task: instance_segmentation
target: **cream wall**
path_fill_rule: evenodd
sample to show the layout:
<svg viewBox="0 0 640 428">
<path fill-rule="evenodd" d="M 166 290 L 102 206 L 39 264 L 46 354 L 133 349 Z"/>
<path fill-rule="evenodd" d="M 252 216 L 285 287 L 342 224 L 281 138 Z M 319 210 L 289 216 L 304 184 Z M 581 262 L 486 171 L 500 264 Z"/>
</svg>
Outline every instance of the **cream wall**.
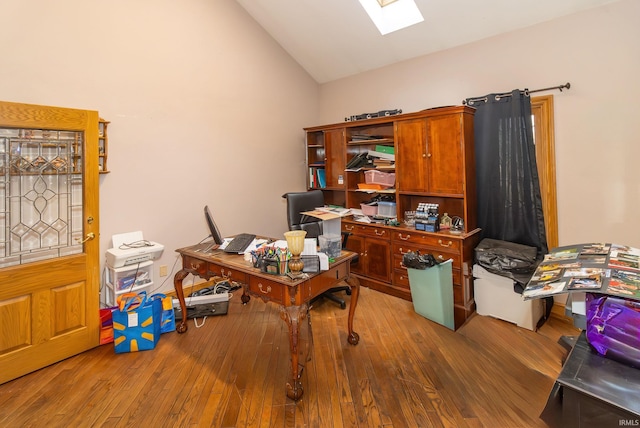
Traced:
<svg viewBox="0 0 640 428">
<path fill-rule="evenodd" d="M 113 234 L 142 229 L 146 238 L 165 244 L 166 249 L 153 274 L 159 284 L 158 265 L 173 267 L 177 259 L 173 249 L 202 240 L 207 234 L 201 207 L 210 204 L 223 235 L 253 230 L 279 236 L 286 228 L 283 192 L 303 189 L 305 173 L 302 127 L 342 121 L 346 115 L 399 107 L 408 112 L 437 106 L 459 104 L 466 97 L 527 87 L 532 89 L 571 82 L 573 89 L 560 93 L 554 91 L 560 245 L 586 241 L 614 241 L 640 247 L 640 229 L 635 225 L 640 202 L 636 163 L 640 153 L 636 100 L 640 98 L 640 88 L 636 80 L 640 64 L 638 51 L 640 2 L 628 0 L 505 35 L 318 86 L 233 0 L 137 1 L 112 0 L 109 4 L 76 0 L 5 0 L 1 9 L 5 18 L 0 29 L 0 100 L 98 110 L 110 122 L 109 174 L 101 176 L 101 249 L 106 252 Z M 169 279 L 162 289 L 173 287 Z"/>
<path fill-rule="evenodd" d="M 640 51 L 638 44 L 640 37 L 640 1 L 626 0 L 508 34 L 397 64 L 322 85 L 320 95 L 320 123 L 341 122 L 347 115 L 397 108 L 410 112 L 438 106 L 460 104 L 464 98 L 495 92 L 508 92 L 515 88 L 543 88 L 571 82 L 571 90 L 548 92 L 554 96 L 559 234 L 559 245 L 584 242 L 614 242 L 640 247 L 640 126 L 638 102 L 640 98 Z"/>
<path fill-rule="evenodd" d="M 165 251 L 154 272 L 156 284 L 165 278 L 158 277 L 158 266 L 164 264 L 171 270 L 177 259 L 174 249 L 196 243 L 208 235 L 202 208 L 208 203 L 223 234 L 251 232 L 280 236 L 286 229 L 285 203 L 281 198 L 283 192 L 305 188 L 303 128 L 317 122 L 318 85 L 233 0 L 148 0 L 99 2 L 82 0 L 4 0 L 1 7 L 4 22 L 0 27 L 0 100 L 98 110 L 101 116 L 111 121 L 108 165 L 111 172 L 100 179 L 101 249 L 106 252 L 113 234 L 141 230 L 146 238 L 165 245 Z M 164 290 L 173 288 L 171 279 L 163 285 Z"/>
</svg>

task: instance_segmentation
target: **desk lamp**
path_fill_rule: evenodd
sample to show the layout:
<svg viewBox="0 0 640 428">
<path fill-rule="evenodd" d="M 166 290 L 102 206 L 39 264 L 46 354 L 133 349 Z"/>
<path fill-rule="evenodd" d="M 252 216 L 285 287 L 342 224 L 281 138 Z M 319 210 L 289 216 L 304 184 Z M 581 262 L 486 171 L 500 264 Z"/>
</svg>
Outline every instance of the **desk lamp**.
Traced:
<svg viewBox="0 0 640 428">
<path fill-rule="evenodd" d="M 304 242 L 307 232 L 302 230 L 296 230 L 290 231 L 284 233 L 289 251 L 292 255 L 291 259 L 288 264 L 290 272 L 289 274 L 292 278 L 299 277 L 302 273 L 304 263 L 300 256 L 304 248 Z"/>
</svg>

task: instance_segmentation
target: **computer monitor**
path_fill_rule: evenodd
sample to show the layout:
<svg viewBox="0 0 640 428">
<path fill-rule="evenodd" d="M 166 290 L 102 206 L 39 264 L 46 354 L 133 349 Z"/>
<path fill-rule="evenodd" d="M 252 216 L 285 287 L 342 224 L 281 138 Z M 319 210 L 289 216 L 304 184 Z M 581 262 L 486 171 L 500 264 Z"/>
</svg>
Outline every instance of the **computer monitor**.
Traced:
<svg viewBox="0 0 640 428">
<path fill-rule="evenodd" d="M 221 235 L 215 223 L 208 207 L 209 206 L 205 206 L 204 209 L 205 217 L 213 240 L 217 245 L 221 245 L 223 242 Z"/>
</svg>

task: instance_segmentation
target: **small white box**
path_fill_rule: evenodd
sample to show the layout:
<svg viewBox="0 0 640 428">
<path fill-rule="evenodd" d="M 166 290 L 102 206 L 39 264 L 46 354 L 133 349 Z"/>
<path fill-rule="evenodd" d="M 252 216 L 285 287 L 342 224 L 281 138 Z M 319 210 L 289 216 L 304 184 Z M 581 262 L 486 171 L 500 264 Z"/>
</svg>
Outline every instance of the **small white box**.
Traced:
<svg viewBox="0 0 640 428">
<path fill-rule="evenodd" d="M 543 301 L 539 299 L 523 300 L 522 295 L 513 290 L 514 281 L 506 277 L 491 273 L 478 264 L 473 264 L 474 292 L 476 306 L 476 312 L 480 315 L 484 315 L 515 323 L 520 327 L 535 331 L 537 325 L 543 314 Z"/>
</svg>

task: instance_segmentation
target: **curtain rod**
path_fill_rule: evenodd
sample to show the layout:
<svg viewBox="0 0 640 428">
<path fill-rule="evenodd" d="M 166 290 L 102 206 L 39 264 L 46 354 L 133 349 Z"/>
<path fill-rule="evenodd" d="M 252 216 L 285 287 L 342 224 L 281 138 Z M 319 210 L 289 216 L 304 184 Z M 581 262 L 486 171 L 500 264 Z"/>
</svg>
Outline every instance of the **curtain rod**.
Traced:
<svg viewBox="0 0 640 428">
<path fill-rule="evenodd" d="M 539 92 L 558 89 L 561 93 L 563 89 L 570 89 L 570 82 L 565 83 L 567 84 L 551 87 L 532 90 L 529 90 L 525 88 L 523 92 L 527 96 L 531 93 Z M 486 102 L 488 97 L 484 96 L 486 97 L 470 98 L 462 101 L 463 105 L 467 104 L 471 105 L 475 102 L 481 101 Z M 511 96 L 511 93 L 503 93 L 495 95 L 497 101 L 501 98 Z"/>
</svg>

